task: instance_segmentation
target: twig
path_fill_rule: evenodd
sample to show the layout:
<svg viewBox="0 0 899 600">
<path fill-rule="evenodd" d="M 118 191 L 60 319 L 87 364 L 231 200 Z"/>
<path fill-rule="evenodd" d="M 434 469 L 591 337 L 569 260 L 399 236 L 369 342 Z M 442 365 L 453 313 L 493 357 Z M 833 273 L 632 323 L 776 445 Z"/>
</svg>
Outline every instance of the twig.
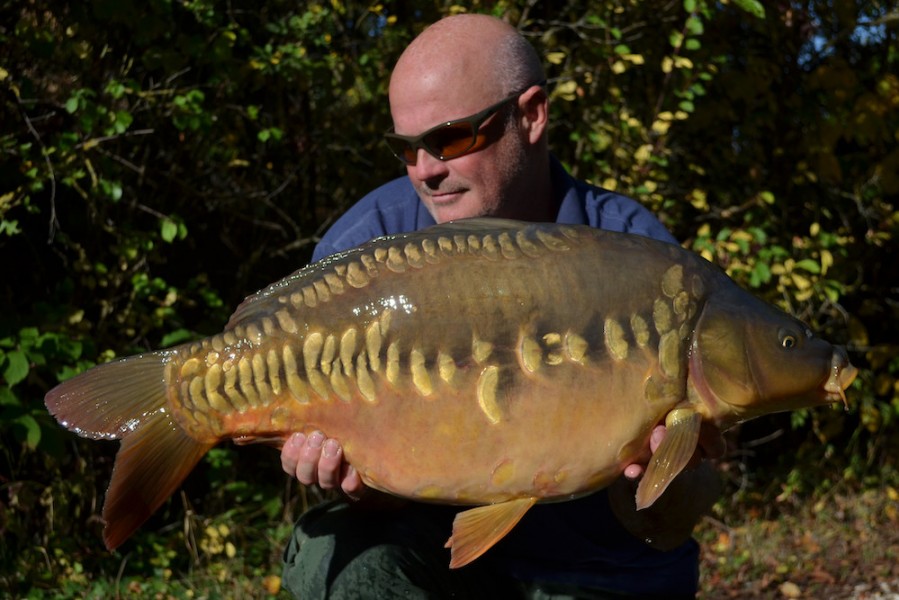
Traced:
<svg viewBox="0 0 899 600">
<path fill-rule="evenodd" d="M 33 125 L 31 120 L 25 111 L 22 101 L 17 92 L 16 95 L 16 100 L 25 123 L 41 150 L 42 155 L 49 171 L 50 188 L 50 218 L 48 238 L 48 244 L 52 243 L 55 234 L 59 227 L 55 206 L 56 188 L 56 179 L 55 172 L 46 147 L 43 142 L 41 136 Z"/>
</svg>

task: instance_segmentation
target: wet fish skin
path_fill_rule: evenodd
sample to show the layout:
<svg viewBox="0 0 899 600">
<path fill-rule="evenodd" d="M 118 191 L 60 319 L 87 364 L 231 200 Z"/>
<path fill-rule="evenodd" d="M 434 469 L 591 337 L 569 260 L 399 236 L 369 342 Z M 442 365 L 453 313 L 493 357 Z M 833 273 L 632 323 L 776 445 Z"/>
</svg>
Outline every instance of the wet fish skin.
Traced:
<svg viewBox="0 0 899 600">
<path fill-rule="evenodd" d="M 637 494 L 638 507 L 649 506 L 692 455 L 703 419 L 724 428 L 757 415 L 838 401 L 856 373 L 844 352 L 813 336 L 805 325 L 740 289 L 715 266 L 672 244 L 580 227 L 476 219 L 377 240 L 301 270 L 246 299 L 221 333 L 197 342 L 96 367 L 48 392 L 47 406 L 63 425 L 89 438 L 123 439 L 104 508 L 106 546 L 116 548 L 169 496 L 209 448 L 224 440 L 281 442 L 292 432 L 319 429 L 340 440 L 348 458 L 368 485 L 394 494 L 425 501 L 485 506 L 460 513 L 451 540 L 453 567 L 472 561 L 510 529 L 534 502 L 567 500 L 607 486 L 645 449 L 653 426 L 670 418 L 669 436 L 656 453 Z"/>
</svg>

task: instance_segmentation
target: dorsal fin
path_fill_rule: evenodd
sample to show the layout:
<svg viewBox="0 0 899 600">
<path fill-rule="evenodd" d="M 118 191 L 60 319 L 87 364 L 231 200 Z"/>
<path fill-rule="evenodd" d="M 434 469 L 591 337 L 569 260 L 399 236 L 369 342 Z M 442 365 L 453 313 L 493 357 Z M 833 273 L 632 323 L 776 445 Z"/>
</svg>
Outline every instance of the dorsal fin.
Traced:
<svg viewBox="0 0 899 600">
<path fill-rule="evenodd" d="M 371 255 L 380 249 L 403 248 L 410 244 L 420 246 L 424 240 L 432 240 L 459 235 L 483 237 L 489 234 L 515 233 L 526 229 L 528 239 L 536 238 L 544 232 L 553 233 L 566 226 L 550 223 L 546 224 L 480 217 L 443 223 L 421 230 L 378 237 L 356 248 L 334 254 L 301 269 L 246 298 L 237 308 L 225 328 L 230 329 L 246 321 L 274 313 L 285 305 L 278 299 L 323 281 L 326 276 L 345 271 L 351 263 L 358 263 L 362 255 Z"/>
</svg>

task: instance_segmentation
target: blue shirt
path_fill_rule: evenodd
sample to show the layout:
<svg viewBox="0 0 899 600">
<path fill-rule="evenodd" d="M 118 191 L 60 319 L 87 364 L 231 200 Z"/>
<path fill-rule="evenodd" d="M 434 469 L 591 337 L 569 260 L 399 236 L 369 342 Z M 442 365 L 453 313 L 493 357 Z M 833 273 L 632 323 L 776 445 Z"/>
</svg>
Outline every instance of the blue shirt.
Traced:
<svg viewBox="0 0 899 600">
<path fill-rule="evenodd" d="M 369 193 L 342 215 L 326 233 L 315 248 L 312 259 L 316 261 L 335 253 L 355 247 L 379 236 L 414 231 L 437 224 L 434 219 L 420 200 L 408 177 L 400 177 Z M 557 223 L 589 225 L 601 229 L 638 234 L 676 244 L 675 239 L 649 211 L 633 200 L 610 191 L 576 180 L 569 175 L 558 161 L 551 159 L 551 176 L 553 191 L 560 208 L 556 219 Z"/>
<path fill-rule="evenodd" d="M 547 581 L 641 595 L 695 595 L 698 584 L 698 546 L 692 539 L 671 552 L 659 552 L 628 533 L 613 515 L 605 491 L 583 498 L 563 503 L 538 505 L 531 509 L 514 529 L 490 551 L 489 557 L 516 578 L 526 581 Z M 314 251 L 313 260 L 360 245 L 378 236 L 414 231 L 436 223 L 420 200 L 408 177 L 400 177 L 368 194 L 339 218 L 323 237 Z M 559 208 L 556 223 L 583 224 L 607 230 L 637 234 L 672 243 L 677 241 L 648 210 L 634 200 L 572 178 L 554 157 L 550 165 L 553 193 Z"/>
</svg>

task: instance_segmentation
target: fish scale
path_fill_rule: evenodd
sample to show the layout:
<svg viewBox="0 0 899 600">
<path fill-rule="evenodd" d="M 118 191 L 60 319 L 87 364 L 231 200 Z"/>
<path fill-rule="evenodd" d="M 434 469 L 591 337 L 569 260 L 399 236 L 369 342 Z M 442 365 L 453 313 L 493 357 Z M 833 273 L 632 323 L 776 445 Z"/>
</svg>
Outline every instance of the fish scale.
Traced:
<svg viewBox="0 0 899 600">
<path fill-rule="evenodd" d="M 653 503 L 694 453 L 702 420 L 722 428 L 768 412 L 829 403 L 842 398 L 855 373 L 844 352 L 812 336 L 800 322 L 750 296 L 704 259 L 675 246 L 635 236 L 572 226 L 476 219 L 383 238 L 325 259 L 263 289 L 240 305 L 221 334 L 193 343 L 100 366 L 58 386 L 47 395 L 47 407 L 66 426 L 87 437 L 123 439 L 104 509 L 106 545 L 112 549 L 124 541 L 173 491 L 207 450 L 223 440 L 281 442 L 293 432 L 319 430 L 340 441 L 346 456 L 367 485 L 405 498 L 477 506 L 458 515 L 450 542 L 453 567 L 468 563 L 485 551 L 536 502 L 566 500 L 602 489 L 645 451 L 653 427 L 669 420 L 668 435 L 648 466 L 635 500 L 640 509 Z"/>
</svg>

